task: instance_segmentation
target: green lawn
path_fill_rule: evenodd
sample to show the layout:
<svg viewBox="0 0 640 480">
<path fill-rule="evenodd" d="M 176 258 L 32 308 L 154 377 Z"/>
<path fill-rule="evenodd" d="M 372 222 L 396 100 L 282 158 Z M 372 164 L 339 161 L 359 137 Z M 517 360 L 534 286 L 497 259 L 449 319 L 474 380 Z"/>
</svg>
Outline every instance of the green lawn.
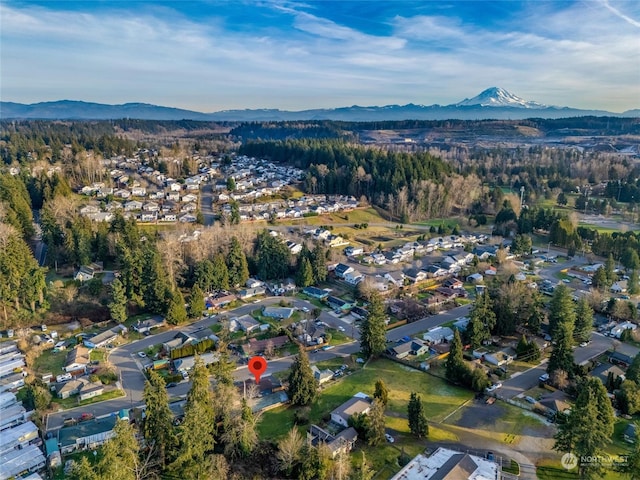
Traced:
<svg viewBox="0 0 640 480">
<path fill-rule="evenodd" d="M 50 349 L 42 352 L 40 356 L 35 361 L 34 370 L 40 374 L 51 373 L 55 376 L 62 373 L 66 358 L 67 352 L 65 351 L 54 353 L 52 349 Z"/>
<path fill-rule="evenodd" d="M 90 360 L 92 361 L 96 361 L 103 362 L 106 358 L 106 351 L 102 349 L 92 349 L 90 353 Z"/>
<path fill-rule="evenodd" d="M 405 414 L 411 391 L 417 392 L 425 403 L 427 416 L 430 421 L 440 421 L 473 396 L 472 392 L 449 384 L 441 379 L 385 359 L 370 362 L 367 367 L 343 378 L 320 392 L 319 397 L 310 409 L 309 418 L 311 423 L 318 423 L 334 409 L 359 392 L 373 395 L 375 382 L 380 378 L 384 381 L 389 391 L 389 399 L 387 410 L 396 414 Z M 293 425 L 295 407 L 281 407 L 264 413 L 259 429 L 261 436 L 277 439 L 286 433 Z M 320 366 L 326 366 L 324 361 Z"/>
<path fill-rule="evenodd" d="M 52 402 L 57 404 L 64 409 L 68 409 L 92 404 L 103 401 L 121 397 L 125 395 L 122 390 L 116 389 L 103 394 L 99 396 L 95 397 L 79 402 L 77 396 L 73 396 L 65 399 L 54 398 Z"/>
</svg>

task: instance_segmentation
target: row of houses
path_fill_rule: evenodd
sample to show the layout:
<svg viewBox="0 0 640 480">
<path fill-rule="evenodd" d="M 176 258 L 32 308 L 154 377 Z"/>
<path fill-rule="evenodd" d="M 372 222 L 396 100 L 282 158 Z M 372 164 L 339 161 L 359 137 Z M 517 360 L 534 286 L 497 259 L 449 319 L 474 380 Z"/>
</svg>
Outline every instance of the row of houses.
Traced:
<svg viewBox="0 0 640 480">
<path fill-rule="evenodd" d="M 24 369 L 26 365 L 24 354 L 19 351 L 16 342 L 10 341 L 0 344 L 0 393 L 17 390 L 24 386 L 24 377 L 27 375 Z"/>
<path fill-rule="evenodd" d="M 39 437 L 38 428 L 29 419 L 32 412 L 28 412 L 12 392 L 1 392 L 0 397 L 0 480 L 8 480 L 23 474 L 36 472 L 46 467 L 46 460 L 40 446 L 42 442 Z M 38 474 L 32 478 L 41 478 Z"/>
</svg>

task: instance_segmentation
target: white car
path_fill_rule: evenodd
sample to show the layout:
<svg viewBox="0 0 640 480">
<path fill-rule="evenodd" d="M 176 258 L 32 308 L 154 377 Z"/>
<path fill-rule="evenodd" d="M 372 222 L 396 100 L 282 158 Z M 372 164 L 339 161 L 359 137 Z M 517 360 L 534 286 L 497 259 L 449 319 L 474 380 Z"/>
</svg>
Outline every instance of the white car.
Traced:
<svg viewBox="0 0 640 480">
<path fill-rule="evenodd" d="M 385 434 L 385 439 L 386 437 L 387 442 L 392 443 L 396 442 L 395 441 L 395 439 L 389 434 Z"/>
<path fill-rule="evenodd" d="M 341 326 L 339 326 L 338 329 L 340 332 L 345 332 L 345 328 Z"/>
<path fill-rule="evenodd" d="M 486 393 L 490 393 L 502 387 L 502 385 L 501 383 L 497 383 L 490 386 L 485 389 Z"/>
<path fill-rule="evenodd" d="M 145 352 L 138 352 L 138 356 L 141 358 L 146 358 L 146 356 L 147 356 Z"/>
<path fill-rule="evenodd" d="M 309 308 L 307 307 L 302 307 L 301 309 L 304 313 L 308 313 L 309 312 Z"/>
</svg>

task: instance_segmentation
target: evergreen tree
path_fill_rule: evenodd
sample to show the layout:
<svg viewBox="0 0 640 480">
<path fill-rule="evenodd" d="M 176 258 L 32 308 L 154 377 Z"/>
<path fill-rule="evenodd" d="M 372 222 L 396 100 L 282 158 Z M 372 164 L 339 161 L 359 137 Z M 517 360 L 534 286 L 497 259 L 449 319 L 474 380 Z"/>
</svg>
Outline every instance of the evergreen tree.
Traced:
<svg viewBox="0 0 640 480">
<path fill-rule="evenodd" d="M 291 256 L 290 251 L 282 240 L 277 237 L 271 236 L 267 230 L 264 230 L 258 234 L 256 250 L 256 264 L 260 279 L 267 281 L 269 280 L 282 279 L 288 275 Z"/>
<path fill-rule="evenodd" d="M 375 446 L 385 441 L 385 429 L 384 406 L 378 399 L 374 399 L 369 412 L 367 415 L 368 420 L 367 425 L 367 431 L 366 433 L 368 445 Z"/>
<path fill-rule="evenodd" d="M 638 269 L 634 269 L 630 272 L 629 276 L 628 285 L 628 290 L 629 294 L 634 295 L 640 293 L 640 287 L 638 275 Z"/>
<path fill-rule="evenodd" d="M 378 379 L 375 384 L 374 398 L 378 399 L 385 406 L 387 405 L 389 392 L 387 386 L 382 379 Z"/>
<path fill-rule="evenodd" d="M 312 268 L 313 268 L 314 284 L 317 284 L 326 280 L 328 271 L 326 264 L 326 254 L 324 249 L 318 243 L 314 248 L 311 258 Z"/>
<path fill-rule="evenodd" d="M 225 290 L 229 289 L 230 285 L 229 278 L 229 274 L 226 262 L 224 256 L 220 253 L 213 256 L 212 267 L 211 287 L 216 290 Z"/>
<path fill-rule="evenodd" d="M 624 474 L 632 480 L 640 480 L 640 441 L 636 440 L 631 454 L 627 456 L 626 461 L 621 465 L 616 468 L 616 470 Z"/>
<path fill-rule="evenodd" d="M 308 405 L 314 401 L 317 395 L 317 383 L 312 371 L 307 352 L 301 348 L 293 363 L 289 375 L 289 396 L 293 405 Z"/>
<path fill-rule="evenodd" d="M 453 382 L 460 382 L 464 381 L 464 377 L 468 369 L 463 359 L 462 346 L 460 335 L 457 329 L 454 332 L 454 337 L 451 343 L 449 354 L 446 359 L 445 367 L 446 371 L 445 375 L 447 379 Z"/>
<path fill-rule="evenodd" d="M 605 269 L 601 265 L 595 272 L 592 277 L 592 284 L 593 288 L 602 290 L 606 289 L 610 286 Z"/>
<path fill-rule="evenodd" d="M 111 300 L 108 306 L 112 320 L 122 324 L 127 318 L 127 300 L 125 291 L 121 281 L 117 278 L 111 283 Z"/>
<path fill-rule="evenodd" d="M 428 436 L 428 423 L 420 397 L 419 397 L 415 391 L 410 394 L 410 399 L 408 405 L 408 422 L 411 433 L 418 438 L 422 438 Z"/>
<path fill-rule="evenodd" d="M 563 284 L 556 287 L 549 306 L 549 327 L 550 333 L 553 339 L 556 340 L 557 330 L 559 324 L 562 323 L 570 324 L 572 333 L 575 326 L 575 311 L 571 294 L 567 286 Z"/>
<path fill-rule="evenodd" d="M 361 333 L 360 344 L 362 352 L 367 358 L 377 356 L 384 352 L 386 345 L 386 331 L 384 306 L 380 296 L 377 292 L 371 295 L 370 305 L 368 309 L 369 313 L 366 319 L 364 319 L 361 325 Z"/>
<path fill-rule="evenodd" d="M 525 323 L 528 328 L 533 334 L 537 334 L 540 332 L 540 328 L 545 318 L 545 307 L 542 295 L 538 290 L 534 290 L 531 294 L 531 302 L 528 309 L 528 316 Z"/>
<path fill-rule="evenodd" d="M 353 478 L 355 480 L 372 480 L 375 473 L 371 468 L 367 462 L 364 451 L 362 451 L 362 457 L 361 462 Z"/>
<path fill-rule="evenodd" d="M 576 306 L 576 316 L 574 334 L 575 340 L 579 343 L 588 341 L 591 335 L 594 320 L 593 311 L 590 306 L 586 297 L 582 297 L 578 302 Z"/>
<path fill-rule="evenodd" d="M 173 423 L 173 414 L 169 407 L 169 400 L 164 379 L 155 371 L 151 369 L 148 373 L 148 379 L 145 383 L 143 394 L 143 398 L 146 406 L 143 433 L 145 439 L 148 445 L 154 447 L 159 463 L 163 468 L 169 459 L 168 459 L 176 445 L 176 438 Z"/>
<path fill-rule="evenodd" d="M 604 453 L 604 449 L 611 441 L 615 419 L 613 409 L 605 387 L 599 379 L 592 377 L 585 377 L 578 386 L 578 397 L 565 422 L 559 424 L 558 431 L 555 437 L 554 449 L 563 452 L 573 452 L 578 458 L 590 456 L 595 457 Z M 604 472 L 601 462 L 579 463 L 579 478 L 596 478 Z"/>
<path fill-rule="evenodd" d="M 483 392 L 492 384 L 482 368 L 474 368 L 471 372 L 470 376 L 469 385 L 472 390 L 479 393 Z"/>
<path fill-rule="evenodd" d="M 186 310 L 184 297 L 179 289 L 175 289 L 171 295 L 171 299 L 169 305 L 166 315 L 166 320 L 169 324 L 176 325 L 183 323 L 187 320 L 188 316 Z"/>
<path fill-rule="evenodd" d="M 194 285 L 194 286 L 191 292 L 189 305 L 188 316 L 193 319 L 197 319 L 201 318 L 204 311 L 206 307 L 204 298 L 204 294 L 198 285 Z"/>
<path fill-rule="evenodd" d="M 140 447 L 132 425 L 126 420 L 117 420 L 114 430 L 114 436 L 105 443 L 101 448 L 101 456 L 96 468 L 101 478 L 112 480 L 136 480 L 143 475 L 144 466 L 141 464 L 140 453 Z"/>
<path fill-rule="evenodd" d="M 302 288 L 313 285 L 314 281 L 313 270 L 310 262 L 308 258 L 303 257 L 299 263 L 298 269 L 296 273 L 296 285 Z"/>
<path fill-rule="evenodd" d="M 164 269 L 160 255 L 155 246 L 147 246 L 144 251 L 143 255 L 142 274 L 140 281 L 140 285 L 143 292 L 143 298 L 145 307 L 151 312 L 164 314 L 167 310 L 168 306 L 168 294 L 171 290 L 171 285 Z"/>
<path fill-rule="evenodd" d="M 612 254 L 610 253 L 605 263 L 604 267 L 607 279 L 607 286 L 611 286 L 615 282 L 617 278 L 615 271 L 615 261 Z"/>
<path fill-rule="evenodd" d="M 82 456 L 79 460 L 74 462 L 69 476 L 70 480 L 101 480 L 98 476 L 93 467 L 86 456 Z"/>
<path fill-rule="evenodd" d="M 560 370 L 565 371 L 571 376 L 574 369 L 573 352 L 572 348 L 573 342 L 573 324 L 568 322 L 561 322 L 556 328 L 555 343 L 548 364 L 547 371 L 550 375 L 555 371 Z"/>
<path fill-rule="evenodd" d="M 246 256 L 238 239 L 234 236 L 231 240 L 227 261 L 229 283 L 233 286 L 240 286 L 245 284 L 249 277 L 249 271 Z"/>
<path fill-rule="evenodd" d="M 179 443 L 175 459 L 171 466 L 171 471 L 181 478 L 187 478 L 197 480 L 203 480 L 208 478 L 211 467 L 211 458 L 210 454 L 214 446 L 214 437 L 216 428 L 212 397 L 207 369 L 200 358 L 197 358 L 191 374 L 191 387 L 187 395 L 187 402 L 185 408 L 184 422 L 179 427 L 178 437 Z"/>
<path fill-rule="evenodd" d="M 225 456 L 231 460 L 235 460 L 247 457 L 254 449 L 258 442 L 258 437 L 256 429 L 257 423 L 255 418 L 244 397 L 241 402 L 241 406 L 239 411 L 234 413 L 229 420 L 225 422 L 224 432 L 222 439 L 225 444 Z"/>
<path fill-rule="evenodd" d="M 625 374 L 625 379 L 633 381 L 640 385 L 640 353 L 637 353 L 632 362 L 628 368 Z"/>
</svg>

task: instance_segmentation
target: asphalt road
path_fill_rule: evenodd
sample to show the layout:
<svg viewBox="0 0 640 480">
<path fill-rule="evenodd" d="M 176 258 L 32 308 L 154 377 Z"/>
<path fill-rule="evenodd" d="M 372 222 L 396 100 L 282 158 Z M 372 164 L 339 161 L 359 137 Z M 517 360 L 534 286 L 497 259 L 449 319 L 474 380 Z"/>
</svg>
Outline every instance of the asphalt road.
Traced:
<svg viewBox="0 0 640 480">
<path fill-rule="evenodd" d="M 140 358 L 137 354 L 151 346 L 171 340 L 178 330 L 191 331 L 209 327 L 217 322 L 217 317 L 207 317 L 188 326 L 153 335 L 114 349 L 110 353 L 109 360 L 120 372 L 122 388 L 127 396 L 90 405 L 50 414 L 47 418 L 47 430 L 53 430 L 62 427 L 65 418 L 76 417 L 85 412 L 91 413 L 97 417 L 108 415 L 123 409 L 142 405 L 142 396 L 145 379 L 142 370 L 146 359 Z M 335 328 L 344 327 L 345 333 L 355 339 L 350 343 L 340 345 L 330 350 L 310 354 L 310 361 L 314 363 L 338 357 L 346 357 L 359 351 L 359 329 L 354 323 L 337 317 L 324 310 L 318 319 Z M 441 314 L 427 317 L 416 322 L 396 328 L 388 333 L 387 339 L 393 342 L 405 336 L 409 336 L 468 314 L 470 306 L 463 306 Z M 254 304 L 247 304 L 225 314 L 229 316 L 238 316 L 250 313 L 261 306 L 279 303 L 283 297 L 271 297 Z M 267 370 L 264 375 L 268 375 L 288 369 L 293 361 L 294 355 L 269 361 Z M 170 397 L 175 398 L 185 395 L 190 387 L 190 382 L 184 381 L 169 389 Z M 246 366 L 239 366 L 234 373 L 234 378 L 239 381 L 254 379 Z M 311 310 L 315 307 L 305 300 L 285 298 L 298 308 L 306 307 Z"/>
</svg>

